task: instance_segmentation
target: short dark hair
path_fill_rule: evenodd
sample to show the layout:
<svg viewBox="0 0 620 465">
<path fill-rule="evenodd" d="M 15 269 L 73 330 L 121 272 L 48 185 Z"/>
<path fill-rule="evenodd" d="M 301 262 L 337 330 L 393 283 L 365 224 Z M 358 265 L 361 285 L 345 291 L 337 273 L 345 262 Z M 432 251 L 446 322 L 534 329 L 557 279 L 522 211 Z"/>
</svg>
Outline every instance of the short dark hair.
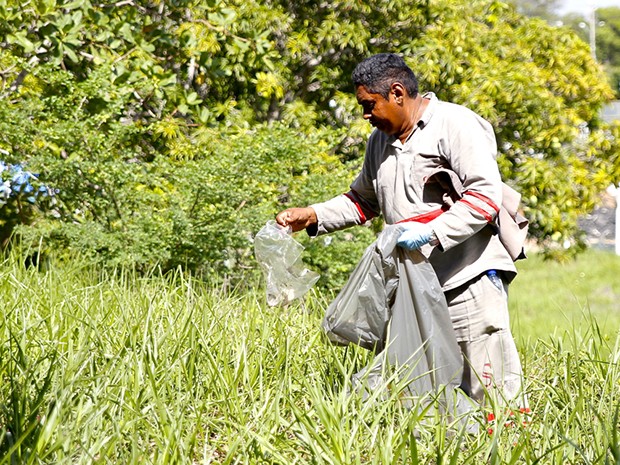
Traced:
<svg viewBox="0 0 620 465">
<path fill-rule="evenodd" d="M 352 74 L 352 79 L 353 83 L 356 87 L 362 85 L 371 93 L 381 94 L 388 101 L 391 85 L 395 82 L 400 82 L 406 89 L 410 97 L 416 97 L 418 93 L 418 82 L 414 73 L 400 56 L 392 53 L 381 53 L 366 58 L 357 65 Z"/>
</svg>

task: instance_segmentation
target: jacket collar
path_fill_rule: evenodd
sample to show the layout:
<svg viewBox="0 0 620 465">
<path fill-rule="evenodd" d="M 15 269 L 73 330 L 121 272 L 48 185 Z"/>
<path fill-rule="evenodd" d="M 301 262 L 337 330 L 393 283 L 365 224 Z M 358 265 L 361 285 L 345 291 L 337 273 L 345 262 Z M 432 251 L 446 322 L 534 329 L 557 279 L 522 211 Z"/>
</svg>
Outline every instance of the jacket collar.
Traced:
<svg viewBox="0 0 620 465">
<path fill-rule="evenodd" d="M 405 144 L 409 141 L 415 132 L 419 129 L 424 129 L 428 124 L 436 110 L 439 101 L 434 92 L 428 92 L 422 95 L 423 98 L 430 100 L 429 103 L 414 129 L 408 137 Z M 389 136 L 388 143 L 396 147 L 402 147 L 404 144 L 401 143 L 398 137 L 394 136 Z"/>
</svg>

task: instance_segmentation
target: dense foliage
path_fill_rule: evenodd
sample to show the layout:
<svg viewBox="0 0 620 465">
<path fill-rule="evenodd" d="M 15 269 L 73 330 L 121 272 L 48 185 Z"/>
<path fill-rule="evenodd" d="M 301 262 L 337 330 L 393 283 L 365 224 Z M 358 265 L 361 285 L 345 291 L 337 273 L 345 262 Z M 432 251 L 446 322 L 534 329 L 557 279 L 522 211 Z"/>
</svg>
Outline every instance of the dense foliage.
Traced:
<svg viewBox="0 0 620 465">
<path fill-rule="evenodd" d="M 557 0 L 508 0 L 509 3 L 514 4 L 518 11 L 528 16 L 542 18 L 551 24 L 568 26 L 590 45 L 595 44 L 592 52 L 596 57 L 597 61 L 602 64 L 611 87 L 616 94 L 616 98 L 620 98 L 620 38 L 620 7 L 597 7 L 592 3 L 584 4 L 589 11 L 585 14 L 570 12 L 562 15 L 558 12 L 562 4 Z"/>
<path fill-rule="evenodd" d="M 558 9 L 561 3 L 561 0 L 508 0 L 508 3 L 514 4 L 517 9 L 517 11 L 528 16 L 533 16 L 542 17 L 545 19 L 552 18 L 554 14 L 554 11 Z"/>
<path fill-rule="evenodd" d="M 597 59 L 601 61 L 605 67 L 610 78 L 610 82 L 612 87 L 618 96 L 620 95 L 620 8 L 600 8 L 596 10 L 596 16 L 597 26 L 595 38 Z"/>
<path fill-rule="evenodd" d="M 358 167 L 369 128 L 359 117 L 348 76 L 358 60 L 374 52 L 391 51 L 402 53 L 420 77 L 422 91 L 434 91 L 442 98 L 467 105 L 491 121 L 497 131 L 503 175 L 523 193 L 525 213 L 532 221 L 532 235 L 551 250 L 564 243 L 578 244 L 577 217 L 593 207 L 599 191 L 619 178 L 618 129 L 603 126 L 597 112 L 611 95 L 600 68 L 591 58 L 586 44 L 570 31 L 551 27 L 539 20 L 522 17 L 503 2 L 488 0 L 397 0 L 369 4 L 350 0 L 325 3 L 239 0 L 122 1 L 115 3 L 96 3 L 85 0 L 0 0 L 0 148 L 6 163 L 21 163 L 58 191 L 58 218 L 46 217 L 21 232 L 24 243 L 40 243 L 59 251 L 74 251 L 109 264 L 130 264 L 144 270 L 156 265 L 168 269 L 181 265 L 196 270 L 238 276 L 254 267 L 251 257 L 253 232 L 285 206 L 308 204 L 346 190 Z M 339 234 L 331 243 L 307 240 L 309 259 L 333 286 L 342 280 L 372 236 L 370 228 Z"/>
<path fill-rule="evenodd" d="M 24 169 L 19 165 L 7 165 L 0 161 L 0 239 L 0 249 L 6 249 L 12 232 L 18 225 L 28 225 L 40 213 L 58 213 L 53 209 L 55 204 L 55 191 L 40 182 L 37 175 Z"/>
<path fill-rule="evenodd" d="M 596 58 L 603 66 L 605 70 L 612 88 L 615 92 L 617 98 L 620 97 L 620 8 L 616 7 L 609 7 L 605 8 L 597 8 L 594 12 L 594 17 L 584 18 L 574 14 L 565 19 L 565 24 L 577 32 L 584 41 L 590 41 L 591 33 L 590 28 L 594 28 L 594 42 Z"/>
</svg>

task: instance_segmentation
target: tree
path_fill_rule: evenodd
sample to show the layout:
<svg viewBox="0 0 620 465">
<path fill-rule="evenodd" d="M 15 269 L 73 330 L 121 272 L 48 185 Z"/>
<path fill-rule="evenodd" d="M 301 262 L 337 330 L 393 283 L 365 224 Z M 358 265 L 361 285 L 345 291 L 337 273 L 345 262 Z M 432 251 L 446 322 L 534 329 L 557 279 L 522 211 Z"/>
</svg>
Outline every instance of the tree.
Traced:
<svg viewBox="0 0 620 465">
<path fill-rule="evenodd" d="M 596 49 L 597 59 L 603 64 L 611 86 L 615 92 L 617 97 L 620 97 L 620 8 L 611 7 L 609 8 L 600 8 L 596 10 L 597 29 L 596 30 Z"/>
<path fill-rule="evenodd" d="M 488 0 L 459 0 L 367 2 L 344 0 L 329 3 L 241 0 L 126 1 L 108 4 L 85 0 L 28 2 L 0 0 L 0 147 L 8 163 L 25 162 L 48 185 L 58 188 L 59 218 L 41 222 L 24 232 L 41 235 L 58 250 L 76 250 L 112 264 L 160 265 L 228 273 L 251 267 L 252 233 L 278 210 L 289 205 L 307 203 L 345 190 L 358 169 L 369 127 L 359 116 L 349 75 L 356 63 L 369 54 L 388 50 L 403 54 L 419 76 L 422 89 L 473 108 L 495 125 L 500 146 L 500 164 L 505 178 L 524 194 L 524 206 L 535 238 L 552 249 L 568 240 L 578 244 L 577 216 L 592 207 L 597 192 L 618 178 L 618 129 L 604 126 L 597 112 L 612 95 L 599 66 L 591 58 L 587 45 L 567 29 L 552 27 L 538 19 L 524 17 L 503 2 Z M 348 272 L 357 257 L 309 242 L 310 261 L 331 277 Z M 348 241 L 358 236 L 370 239 L 369 229 L 337 236 L 336 243 L 362 248 L 367 241 Z"/>
<path fill-rule="evenodd" d="M 547 20 L 555 20 L 557 16 L 556 13 L 559 7 L 560 0 L 513 0 L 508 3 L 512 3 L 520 14 L 531 17 L 538 17 Z"/>
<path fill-rule="evenodd" d="M 584 16 L 578 13 L 570 13 L 560 17 L 554 18 L 554 22 L 560 23 L 574 31 L 585 43 L 591 44 L 593 36 L 595 41 L 594 45 L 597 59 L 603 66 L 611 87 L 615 93 L 617 99 L 620 95 L 620 59 L 618 53 L 620 46 L 620 8 L 614 7 L 592 9 L 595 16 L 588 15 Z"/>
</svg>

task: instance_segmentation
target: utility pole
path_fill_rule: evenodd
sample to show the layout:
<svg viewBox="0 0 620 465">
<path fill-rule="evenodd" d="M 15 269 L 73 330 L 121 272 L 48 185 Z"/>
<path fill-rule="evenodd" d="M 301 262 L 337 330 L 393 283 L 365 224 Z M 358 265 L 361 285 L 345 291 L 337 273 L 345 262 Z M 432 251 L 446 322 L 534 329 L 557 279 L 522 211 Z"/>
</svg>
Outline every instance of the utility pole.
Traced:
<svg viewBox="0 0 620 465">
<path fill-rule="evenodd" d="M 592 57 L 596 62 L 596 8 L 593 7 L 591 13 L 590 17 L 589 36 L 589 41 Z"/>
</svg>

